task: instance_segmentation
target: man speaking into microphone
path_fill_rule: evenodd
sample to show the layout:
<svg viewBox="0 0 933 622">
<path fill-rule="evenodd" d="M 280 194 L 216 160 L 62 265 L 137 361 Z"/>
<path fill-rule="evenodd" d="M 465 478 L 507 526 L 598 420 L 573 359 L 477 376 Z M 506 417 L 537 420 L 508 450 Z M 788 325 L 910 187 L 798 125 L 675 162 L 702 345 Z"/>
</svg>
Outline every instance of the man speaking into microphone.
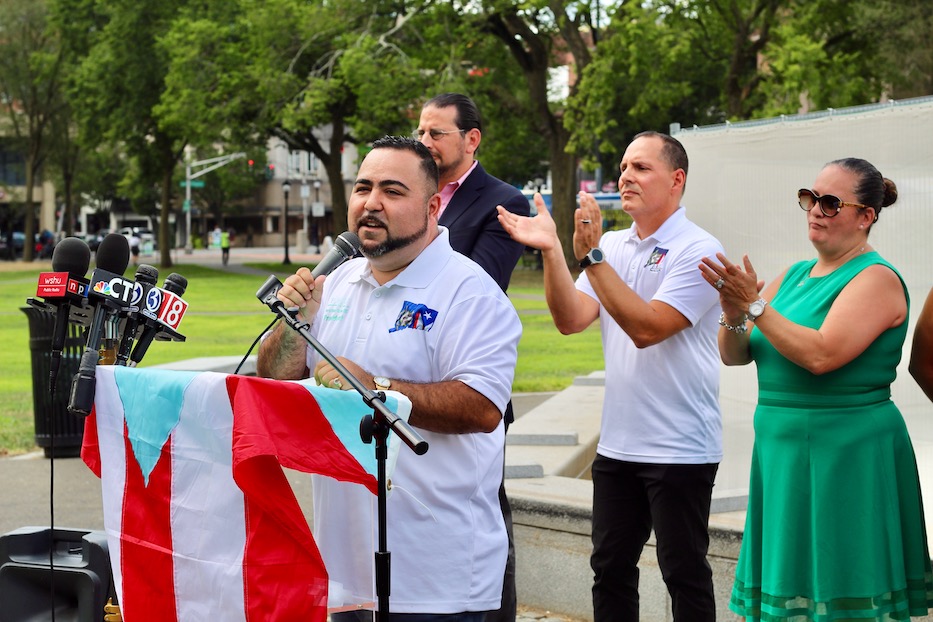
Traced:
<svg viewBox="0 0 933 622">
<path fill-rule="evenodd" d="M 387 546 L 392 555 L 390 606 L 392 620 L 405 620 L 409 614 L 436 614 L 446 620 L 482 621 L 486 611 L 498 609 L 507 550 L 506 534 L 498 498 L 504 442 L 503 413 L 510 396 L 522 326 L 513 306 L 493 279 L 473 261 L 452 250 L 447 229 L 438 225 L 438 169 L 428 149 L 413 139 L 388 137 L 376 141 L 361 165 L 348 202 L 349 228 L 360 237 L 363 257 L 348 260 L 328 275 L 315 276 L 305 267 L 287 278 L 277 297 L 287 306 L 295 308 L 322 346 L 334 354 L 360 382 L 374 390 L 398 390 L 413 403 L 409 423 L 421 433 L 432 449 L 420 457 L 402 448 L 396 464 L 392 486 L 408 491 L 388 496 Z M 372 525 L 365 526 L 369 533 L 352 532 L 346 517 L 370 513 L 372 495 L 353 485 L 315 480 L 316 537 L 331 576 L 342 571 L 340 549 L 373 541 Z M 320 384 L 335 389 L 350 389 L 350 384 L 297 334 L 280 323 L 259 348 L 258 374 L 286 380 L 313 376 Z M 371 612 L 334 614 L 335 619 L 371 619 Z"/>
</svg>

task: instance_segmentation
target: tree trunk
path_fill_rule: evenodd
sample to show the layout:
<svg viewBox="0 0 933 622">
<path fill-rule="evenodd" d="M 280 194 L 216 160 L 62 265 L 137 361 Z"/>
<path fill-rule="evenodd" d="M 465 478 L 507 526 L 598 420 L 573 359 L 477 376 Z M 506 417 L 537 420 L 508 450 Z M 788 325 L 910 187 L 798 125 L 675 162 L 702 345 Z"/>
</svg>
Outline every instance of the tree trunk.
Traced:
<svg viewBox="0 0 933 622">
<path fill-rule="evenodd" d="M 34 260 L 35 256 L 35 235 L 37 231 L 34 198 L 34 189 L 35 169 L 33 165 L 33 157 L 29 155 L 26 165 L 26 180 L 24 210 L 24 230 L 23 261 L 30 262 Z"/>
<path fill-rule="evenodd" d="M 565 153 L 566 140 L 556 140 L 554 145 L 549 148 L 552 180 L 552 213 L 567 263 L 571 267 L 577 265 L 577 260 L 574 255 L 572 242 L 574 227 L 573 217 L 576 207 L 576 158 L 571 154 Z"/>
<path fill-rule="evenodd" d="M 70 237 L 74 235 L 74 213 L 75 211 L 73 203 L 73 174 L 66 172 L 63 177 L 64 204 L 63 211 L 64 233 L 66 237 Z M 85 231 L 82 233 L 86 234 L 89 232 Z"/>
<path fill-rule="evenodd" d="M 347 200 L 345 185 L 343 181 L 342 166 L 342 155 L 344 132 L 344 122 L 342 116 L 336 114 L 331 116 L 333 130 L 330 141 L 330 158 L 324 163 L 331 189 L 331 203 L 334 231 L 335 236 L 347 229 L 348 225 Z"/>
</svg>

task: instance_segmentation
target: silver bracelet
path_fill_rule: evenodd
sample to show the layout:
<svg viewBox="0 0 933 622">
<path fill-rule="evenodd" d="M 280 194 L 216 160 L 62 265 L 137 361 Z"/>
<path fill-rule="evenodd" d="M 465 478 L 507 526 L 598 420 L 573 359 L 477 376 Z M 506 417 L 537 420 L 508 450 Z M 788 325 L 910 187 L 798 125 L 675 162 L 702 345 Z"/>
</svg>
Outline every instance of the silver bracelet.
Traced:
<svg viewBox="0 0 933 622">
<path fill-rule="evenodd" d="M 733 332 L 737 334 L 742 334 L 746 333 L 748 329 L 747 327 L 746 320 L 743 320 L 740 324 L 736 325 L 731 325 L 726 322 L 725 313 L 721 312 L 719 319 L 720 326 L 725 327 L 729 331 Z"/>
</svg>

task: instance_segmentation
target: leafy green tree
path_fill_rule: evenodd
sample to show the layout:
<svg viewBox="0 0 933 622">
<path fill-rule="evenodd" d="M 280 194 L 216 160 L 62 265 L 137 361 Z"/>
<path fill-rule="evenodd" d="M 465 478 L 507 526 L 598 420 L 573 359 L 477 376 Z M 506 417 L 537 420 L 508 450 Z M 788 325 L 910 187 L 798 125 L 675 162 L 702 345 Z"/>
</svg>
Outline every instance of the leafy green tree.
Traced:
<svg viewBox="0 0 933 622">
<path fill-rule="evenodd" d="M 879 49 L 879 57 L 875 65 L 886 72 L 884 78 L 890 89 L 889 93 L 892 98 L 901 99 L 933 94 L 933 13 L 928 0 L 876 0 L 861 2 L 856 15 L 859 31 L 873 38 Z"/>
<path fill-rule="evenodd" d="M 36 219 L 34 189 L 49 153 L 49 137 L 52 121 L 61 107 L 62 56 L 60 42 L 55 31 L 50 27 L 46 2 L 42 0 L 6 0 L 0 4 L 0 78 L 0 96 L 7 121 L 4 125 L 9 130 L 12 144 L 21 149 L 25 160 L 25 190 L 24 229 L 25 239 L 23 259 L 29 262 L 35 257 L 32 241 L 36 232 Z"/>
<path fill-rule="evenodd" d="M 171 58 L 168 95 L 162 111 L 166 120 L 184 127 L 192 117 L 203 120 L 196 132 L 204 142 L 210 129 L 227 128 L 231 135 L 219 138 L 240 141 L 279 138 L 291 149 L 312 152 L 323 165 L 332 190 L 333 211 L 336 227 L 346 222 L 346 190 L 342 167 L 343 143 L 358 143 L 394 130 L 410 131 L 410 121 L 398 114 L 398 101 L 410 102 L 424 87 L 424 80 L 394 40 L 422 5 L 414 2 L 412 11 L 403 3 L 382 1 L 367 3 L 345 0 L 323 3 L 309 3 L 298 0 L 241 0 L 231 3 L 209 3 L 215 10 L 204 19 L 179 22 L 164 44 Z"/>
<path fill-rule="evenodd" d="M 576 156 L 568 151 L 571 131 L 564 126 L 564 101 L 551 102 L 549 96 L 550 68 L 561 64 L 562 57 L 572 59 L 574 73 L 581 74 L 592 59 L 592 48 L 598 41 L 591 35 L 598 31 L 594 17 L 600 1 L 539 0 L 517 3 L 504 0 L 485 0 L 482 4 L 482 14 L 473 13 L 473 3 L 461 3 L 465 17 L 477 21 L 481 27 L 498 39 L 521 69 L 528 95 L 529 115 L 536 128 L 547 144 L 548 162 L 552 177 L 552 211 L 568 264 L 575 263 L 572 246 L 573 214 L 576 204 Z M 567 84 L 571 99 L 580 85 L 578 81 L 571 81 Z"/>
<path fill-rule="evenodd" d="M 415 58 L 422 72 L 430 81 L 422 96 L 415 103 L 404 102 L 400 104 L 410 106 L 411 128 L 416 124 L 424 100 L 444 92 L 461 92 L 471 97 L 479 108 L 483 123 L 483 139 L 477 157 L 488 172 L 516 186 L 520 186 L 537 177 L 546 177 L 549 158 L 546 142 L 530 115 L 531 99 L 521 68 L 513 58 L 503 54 L 503 45 L 498 38 L 491 36 L 478 15 L 466 20 L 456 6 L 450 3 L 439 3 L 412 21 L 412 30 L 420 36 L 405 39 L 406 53 Z M 397 116 L 404 116 L 405 110 L 400 108 Z"/>
<path fill-rule="evenodd" d="M 574 131 L 569 145 L 589 167 L 616 165 L 618 155 L 634 133 L 648 128 L 666 132 L 672 121 L 686 125 L 742 120 L 874 102 L 902 79 L 896 63 L 882 62 L 886 49 L 880 42 L 916 40 L 919 36 L 905 16 L 921 19 L 915 1 L 896 8 L 887 2 L 880 8 L 868 0 L 841 3 L 833 0 L 672 0 L 620 4 L 602 35 L 602 43 L 593 51 L 593 61 L 584 69 L 579 90 L 570 101 L 565 122 Z"/>
<path fill-rule="evenodd" d="M 134 207 L 151 213 L 158 209 L 160 256 L 162 266 L 172 266 L 170 250 L 173 245 L 169 225 L 173 194 L 172 175 L 188 138 L 176 126 L 162 123 L 156 109 L 164 97 L 168 58 L 159 43 L 183 8 L 189 4 L 183 0 L 138 1 L 130 0 L 110 0 L 93 5 L 104 25 L 91 35 L 89 51 L 75 72 L 81 88 L 72 93 L 73 103 L 85 138 L 91 145 L 109 141 L 123 145 L 135 176 L 123 180 L 133 186 L 124 190 L 125 194 L 134 198 Z M 153 199 L 150 188 L 158 188 L 158 200 Z"/>
<path fill-rule="evenodd" d="M 110 213 L 123 214 L 130 210 L 129 198 L 121 192 L 121 185 L 129 173 L 129 164 L 125 152 L 120 144 L 107 142 L 93 148 L 82 146 L 80 150 L 79 165 L 75 168 L 74 193 L 81 198 L 83 204 L 92 208 L 98 216 L 100 226 L 105 226 L 106 220 Z M 93 230 L 86 233 L 94 233 Z"/>
</svg>

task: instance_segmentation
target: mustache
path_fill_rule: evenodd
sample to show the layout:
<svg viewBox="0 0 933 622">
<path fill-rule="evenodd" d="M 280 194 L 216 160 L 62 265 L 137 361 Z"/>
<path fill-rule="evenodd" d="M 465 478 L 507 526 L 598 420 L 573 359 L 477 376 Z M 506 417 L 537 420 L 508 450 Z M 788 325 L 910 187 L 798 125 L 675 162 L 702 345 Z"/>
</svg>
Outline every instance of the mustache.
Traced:
<svg viewBox="0 0 933 622">
<path fill-rule="evenodd" d="M 372 215 L 367 215 L 357 220 L 357 228 L 362 227 L 370 227 L 387 228 L 387 224 L 378 218 Z"/>
</svg>

